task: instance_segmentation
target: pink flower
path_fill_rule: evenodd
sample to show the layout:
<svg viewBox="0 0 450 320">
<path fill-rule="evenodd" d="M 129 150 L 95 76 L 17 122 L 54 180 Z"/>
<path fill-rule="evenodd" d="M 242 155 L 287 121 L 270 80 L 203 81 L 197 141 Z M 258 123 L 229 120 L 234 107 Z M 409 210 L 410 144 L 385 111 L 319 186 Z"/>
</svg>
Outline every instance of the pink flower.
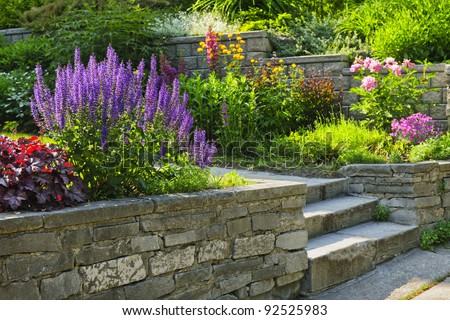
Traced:
<svg viewBox="0 0 450 320">
<path fill-rule="evenodd" d="M 370 91 L 373 89 L 378 87 L 378 85 L 375 78 L 371 76 L 367 76 L 363 78 L 362 81 L 361 87 L 365 89 L 366 91 Z"/>
<path fill-rule="evenodd" d="M 381 63 L 377 60 L 376 59 L 372 59 L 368 67 L 371 73 L 372 72 L 379 72 L 383 67 Z"/>
<path fill-rule="evenodd" d="M 397 76 L 401 76 L 402 71 L 402 67 L 401 66 L 397 64 L 392 64 L 394 65 L 389 65 L 387 66 L 392 72 L 394 74 Z"/>
<path fill-rule="evenodd" d="M 397 61 L 396 63 L 395 58 L 389 57 L 387 57 L 384 62 L 385 62 L 385 65 L 393 65 L 397 64 Z"/>
<path fill-rule="evenodd" d="M 414 67 L 416 65 L 409 60 L 410 59 L 404 59 L 403 63 L 402 64 L 403 67 L 409 68 L 409 69 Z"/>
<path fill-rule="evenodd" d="M 358 71 L 358 70 L 364 66 L 360 65 L 362 64 L 357 63 L 353 64 L 350 68 L 350 72 L 354 73 Z"/>
<path fill-rule="evenodd" d="M 363 63 L 364 69 L 369 69 L 369 67 L 372 63 L 373 60 L 369 57 L 368 57 L 364 59 Z"/>
</svg>

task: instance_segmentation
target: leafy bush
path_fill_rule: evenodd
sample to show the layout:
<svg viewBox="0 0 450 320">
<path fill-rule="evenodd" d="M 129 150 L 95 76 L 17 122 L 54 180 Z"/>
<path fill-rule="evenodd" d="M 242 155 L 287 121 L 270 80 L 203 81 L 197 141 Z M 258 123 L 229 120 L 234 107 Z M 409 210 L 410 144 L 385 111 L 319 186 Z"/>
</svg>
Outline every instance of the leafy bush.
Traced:
<svg viewBox="0 0 450 320">
<path fill-rule="evenodd" d="M 33 85 L 36 78 L 33 72 L 29 71 L 16 70 L 8 73 L 0 72 L 0 126 L 4 126 L 8 122 L 17 122 L 17 129 L 23 132 L 36 132 L 36 127 L 30 112 L 30 100 L 33 90 Z"/>
<path fill-rule="evenodd" d="M 49 38 L 51 42 L 49 53 L 53 60 L 51 67 L 56 69 L 58 64 L 66 64 L 72 60 L 74 47 L 79 47 L 83 53 L 82 61 L 87 62 L 90 54 L 94 54 L 100 59 L 106 56 L 106 48 L 110 45 L 114 46 L 118 54 L 137 65 L 141 59 L 150 60 L 152 54 L 160 53 L 164 39 L 152 30 L 156 19 L 159 15 L 158 11 L 153 11 L 124 3 L 108 2 L 104 9 L 100 11 L 87 7 L 81 10 L 73 10 L 46 25 L 45 37 Z"/>
<path fill-rule="evenodd" d="M 15 1 L 7 0 L 0 0 L 0 8 L 3 8 L 0 12 L 0 29 L 3 29 L 19 27 L 21 26 L 19 19 L 22 13 L 28 10 L 34 6 L 39 6 L 43 4 L 45 0 L 13 0 Z"/>
<path fill-rule="evenodd" d="M 36 64 L 40 64 L 46 67 L 50 64 L 51 57 L 49 55 L 50 42 L 46 38 L 30 36 L 24 40 L 18 41 L 14 43 L 0 46 L 0 72 L 7 72 L 19 69 L 25 70 L 34 68 Z"/>
<path fill-rule="evenodd" d="M 421 98 L 424 93 L 434 89 L 428 88 L 428 82 L 430 78 L 434 77 L 434 73 L 425 78 L 425 73 L 427 65 L 424 65 L 424 75 L 420 77 L 415 76 L 416 72 L 413 68 L 414 64 L 405 59 L 401 65 L 396 62 L 394 58 L 386 58 L 383 63 L 377 60 L 369 57 L 365 59 L 357 58 L 349 70 L 356 74 L 354 78 L 361 81 L 361 87 L 351 87 L 350 92 L 356 94 L 362 98 L 359 102 L 353 104 L 350 108 L 361 112 L 367 116 L 368 123 L 379 129 L 389 130 L 393 120 L 410 115 L 416 112 L 419 106 L 423 106 L 425 103 Z"/>
<path fill-rule="evenodd" d="M 49 209 L 72 205 L 85 201 L 87 197 L 81 179 L 74 174 L 75 170 L 73 166 L 68 160 L 68 155 L 60 149 L 54 146 L 44 145 L 35 137 L 29 139 L 21 138 L 16 141 L 4 136 L 0 136 L 0 211 L 23 209 L 28 210 L 36 210 Z"/>
<path fill-rule="evenodd" d="M 440 130 L 440 124 L 428 116 L 420 113 L 416 113 L 406 118 L 401 118 L 399 122 L 396 118 L 392 123 L 391 126 L 392 131 L 391 136 L 406 140 L 413 144 L 418 144 L 426 140 L 431 138 L 435 138 L 441 135 L 442 133 Z"/>
<path fill-rule="evenodd" d="M 342 15 L 343 19 L 340 23 L 339 29 L 345 33 L 357 32 L 362 40 L 372 47 L 374 57 L 395 57 L 398 61 L 408 57 L 414 61 L 425 60 L 440 62 L 450 58 L 450 41 L 447 31 L 450 27 L 450 12 L 448 8 L 449 0 L 416 0 L 408 1 L 402 0 L 390 1 L 366 0 L 356 8 L 349 7 Z"/>
<path fill-rule="evenodd" d="M 97 63 L 95 56 L 91 56 L 88 65 L 84 66 L 81 62 L 79 48 L 75 53 L 74 67 L 68 65 L 63 68 L 58 68 L 54 94 L 44 85 L 41 67 L 37 66 L 37 79 L 31 105 L 33 115 L 40 128 L 53 134 L 56 141 L 66 148 L 70 155 L 70 159 L 79 169 L 79 173 L 93 193 L 94 199 L 155 193 L 154 184 L 161 177 L 169 179 L 175 171 L 167 168 L 172 163 L 181 164 L 182 171 L 188 158 L 201 167 L 209 164 L 216 148 L 205 141 L 205 133 L 195 129 L 193 139 L 188 139 L 194 122 L 190 112 L 186 107 L 187 93 L 180 99 L 179 81 L 176 77 L 171 83 L 167 84 L 162 76 L 157 73 L 156 58 L 152 57 L 150 72 L 146 87 L 142 87 L 144 68 L 144 62 L 140 63 L 135 73 L 130 63 L 119 62 L 117 54 L 109 46 L 106 60 Z"/>
</svg>

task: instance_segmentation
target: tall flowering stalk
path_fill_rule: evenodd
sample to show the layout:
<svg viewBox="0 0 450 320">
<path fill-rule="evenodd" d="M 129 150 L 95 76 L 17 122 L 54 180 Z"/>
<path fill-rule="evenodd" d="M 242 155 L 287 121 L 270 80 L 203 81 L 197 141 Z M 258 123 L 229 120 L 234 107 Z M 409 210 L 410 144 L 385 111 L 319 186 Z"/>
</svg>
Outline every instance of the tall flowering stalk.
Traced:
<svg viewBox="0 0 450 320">
<path fill-rule="evenodd" d="M 362 99 L 351 106 L 353 110 L 357 110 L 365 115 L 369 124 L 379 129 L 383 129 L 389 131 L 393 120 L 408 116 L 416 112 L 419 106 L 423 105 L 422 95 L 426 92 L 433 90 L 427 85 L 429 80 L 435 76 L 434 74 L 426 74 L 427 65 L 423 65 L 423 73 L 422 77 L 417 77 L 414 63 L 406 59 L 400 64 L 393 58 L 389 57 L 382 61 L 368 57 L 364 59 L 358 57 L 350 68 L 350 72 L 355 74 L 354 78 L 361 81 L 360 87 L 351 88 L 350 92 L 356 94 Z"/>
<path fill-rule="evenodd" d="M 152 56 L 148 80 L 143 87 L 145 65 L 142 60 L 135 71 L 131 64 L 121 61 L 110 45 L 105 60 L 97 62 L 95 56 L 91 56 L 89 62 L 86 66 L 81 63 L 79 49 L 75 50 L 74 66 L 68 65 L 57 69 L 55 89 L 53 93 L 45 86 L 41 66 L 36 67 L 37 81 L 34 88 L 34 94 L 31 100 L 31 107 L 34 118 L 41 130 L 50 132 L 68 148 L 75 164 L 84 170 L 81 174 L 88 182 L 91 188 L 99 188 L 103 185 L 125 183 L 136 186 L 137 180 L 141 185 L 146 178 L 150 179 L 154 170 L 154 157 L 162 150 L 168 151 L 172 158 L 180 156 L 182 146 L 189 142 L 189 137 L 193 128 L 194 120 L 187 106 L 188 94 L 180 92 L 179 73 L 169 68 L 167 60 L 163 65 L 164 71 L 161 76 L 157 70 L 157 58 Z M 173 150 L 166 150 L 165 145 L 171 145 Z M 211 145 L 205 142 L 205 149 Z M 202 166 L 210 163 L 205 161 Z"/>
</svg>

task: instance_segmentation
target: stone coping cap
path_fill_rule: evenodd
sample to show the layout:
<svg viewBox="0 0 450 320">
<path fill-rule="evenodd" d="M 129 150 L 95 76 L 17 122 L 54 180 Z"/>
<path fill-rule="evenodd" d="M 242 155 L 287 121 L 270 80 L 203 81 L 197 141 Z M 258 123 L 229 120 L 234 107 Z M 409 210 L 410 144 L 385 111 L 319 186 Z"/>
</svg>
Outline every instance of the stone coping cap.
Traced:
<svg viewBox="0 0 450 320">
<path fill-rule="evenodd" d="M 244 186 L 213 190 L 208 190 L 197 192 L 150 196 L 83 203 L 76 206 L 48 212 L 34 212 L 0 213 L 0 234 L 7 234 L 44 228 L 49 229 L 67 226 L 93 223 L 113 219 L 117 219 L 165 212 L 167 210 L 186 210 L 206 206 L 213 206 L 232 201 L 239 203 L 274 198 L 293 196 L 305 196 L 307 189 L 307 184 L 293 181 L 284 181 L 262 180 L 255 184 Z"/>
<path fill-rule="evenodd" d="M 205 39 L 205 35 L 201 35 L 199 36 L 188 36 L 169 38 L 167 41 L 168 44 L 188 44 L 202 41 Z M 251 31 L 247 32 L 240 32 L 238 35 L 244 39 L 257 38 L 267 38 L 268 36 L 267 32 L 265 31 Z M 222 39 L 224 39 L 228 40 L 229 39 L 225 36 L 231 32 L 224 32 L 224 36 L 222 36 Z M 236 37 L 235 32 L 232 32 L 233 36 L 232 41 Z"/>
</svg>

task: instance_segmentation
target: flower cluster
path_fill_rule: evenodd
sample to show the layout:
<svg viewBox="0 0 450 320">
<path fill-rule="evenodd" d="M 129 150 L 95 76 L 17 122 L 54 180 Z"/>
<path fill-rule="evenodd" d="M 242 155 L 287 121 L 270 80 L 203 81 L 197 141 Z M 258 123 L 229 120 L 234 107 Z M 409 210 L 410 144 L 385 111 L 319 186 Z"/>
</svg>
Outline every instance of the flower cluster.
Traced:
<svg viewBox="0 0 450 320">
<path fill-rule="evenodd" d="M 218 71 L 220 67 L 220 56 L 223 55 L 228 56 L 232 56 L 233 61 L 242 61 L 245 57 L 243 54 L 244 50 L 241 45 L 246 43 L 237 31 L 236 36 L 234 43 L 230 43 L 228 46 L 222 43 L 221 42 L 221 38 L 225 35 L 222 33 L 217 33 L 213 31 L 211 27 L 209 27 L 205 40 L 199 43 L 200 47 L 196 50 L 199 52 L 203 52 L 206 48 L 206 53 L 208 65 L 210 71 Z M 234 36 L 231 32 L 227 37 L 231 42 Z M 229 65 L 233 66 L 233 62 Z"/>
<path fill-rule="evenodd" d="M 350 68 L 350 72 L 354 73 L 358 72 L 364 74 L 368 72 L 372 74 L 377 73 L 384 69 L 389 70 L 393 75 L 400 76 L 402 75 L 402 68 L 410 69 L 416 65 L 406 58 L 400 66 L 394 58 L 389 57 L 385 59 L 383 63 L 376 59 L 368 57 L 364 59 L 357 57 L 354 62 Z M 368 91 L 370 91 L 378 87 L 377 80 L 373 76 L 367 75 L 362 79 L 361 87 Z"/>
<path fill-rule="evenodd" d="M 120 62 L 111 45 L 107 50 L 107 59 L 97 63 L 95 56 L 91 56 L 86 67 L 80 60 L 80 52 L 76 48 L 74 66 L 58 67 L 54 93 L 44 85 L 41 66 L 36 66 L 37 78 L 31 103 L 32 113 L 36 122 L 42 131 L 49 131 L 59 143 L 64 144 L 72 162 L 80 169 L 80 174 L 90 189 L 97 193 L 101 189 L 102 194 L 94 197 L 101 198 L 126 196 L 137 190 L 147 193 L 155 166 L 155 161 L 173 163 L 189 157 L 189 144 L 194 143 L 190 140 L 194 122 L 193 116 L 187 107 L 188 95 L 180 92 L 179 70 L 170 67 L 167 60 L 161 59 L 161 74 L 158 73 L 156 56 L 152 56 L 148 79 L 144 87 L 144 61 L 140 63 L 137 70 L 133 70 L 131 63 Z M 205 142 L 206 148 L 211 145 Z"/>
<path fill-rule="evenodd" d="M 391 125 L 391 129 L 392 131 L 391 136 L 404 139 L 414 144 L 418 144 L 426 140 L 431 138 L 435 138 L 443 134 L 440 130 L 440 124 L 432 119 L 432 118 L 424 114 L 417 113 L 405 118 L 401 118 L 400 121 L 394 119 Z"/>
<path fill-rule="evenodd" d="M 72 205 L 86 200 L 85 188 L 80 178 L 74 174 L 74 166 L 68 160 L 67 153 L 56 147 L 42 144 L 37 137 L 23 138 L 12 140 L 4 136 L 0 136 L 0 211 L 23 209 L 30 210 L 47 209 Z"/>
</svg>

